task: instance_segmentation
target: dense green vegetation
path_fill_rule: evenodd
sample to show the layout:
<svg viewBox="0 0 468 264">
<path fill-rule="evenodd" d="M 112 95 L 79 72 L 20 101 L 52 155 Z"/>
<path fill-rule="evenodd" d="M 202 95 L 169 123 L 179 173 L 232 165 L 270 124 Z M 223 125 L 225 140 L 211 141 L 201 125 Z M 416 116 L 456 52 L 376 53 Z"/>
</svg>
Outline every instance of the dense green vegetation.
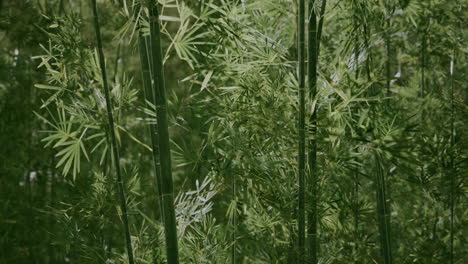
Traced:
<svg viewBox="0 0 468 264">
<path fill-rule="evenodd" d="M 466 38 L 467 2 L 454 0 L 158 0 L 21 0 L 0 2 L 0 263 L 312 263 L 383 263 L 459 264 L 468 262 L 466 227 L 468 219 L 466 177 L 468 173 L 468 90 L 466 86 Z"/>
</svg>

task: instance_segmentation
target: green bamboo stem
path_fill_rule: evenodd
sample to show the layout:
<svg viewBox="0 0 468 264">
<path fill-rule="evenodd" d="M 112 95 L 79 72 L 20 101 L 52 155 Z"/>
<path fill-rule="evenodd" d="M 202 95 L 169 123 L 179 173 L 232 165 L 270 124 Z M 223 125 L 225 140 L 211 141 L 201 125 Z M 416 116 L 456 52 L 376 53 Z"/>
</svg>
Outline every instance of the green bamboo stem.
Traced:
<svg viewBox="0 0 468 264">
<path fill-rule="evenodd" d="M 324 16 L 326 8 L 327 0 L 322 0 L 322 6 L 321 4 L 320 14 L 317 31 L 317 61 L 320 55 L 320 44 L 323 28 L 324 20 Z"/>
<path fill-rule="evenodd" d="M 386 0 L 385 4 L 387 12 L 388 12 L 386 20 L 387 27 L 384 34 L 385 41 L 386 57 L 386 67 L 385 65 L 386 71 L 386 95 L 390 97 L 391 89 L 391 80 L 392 78 L 391 73 L 392 69 L 391 67 L 392 59 L 391 44 L 392 46 L 390 32 L 391 26 L 391 22 L 393 14 L 395 10 L 394 7 L 391 7 L 389 2 L 387 1 Z"/>
<path fill-rule="evenodd" d="M 423 100 L 426 94 L 426 79 L 425 75 L 426 63 L 426 30 L 424 30 L 421 42 L 420 66 L 421 67 L 420 86 L 420 96 Z M 421 131 L 423 131 L 422 127 L 424 126 L 425 117 L 425 113 L 424 108 L 421 108 L 421 116 L 420 121 Z M 421 178 L 423 179 L 425 175 L 425 170 L 424 161 L 422 161 L 420 165 L 421 173 Z M 421 148 L 421 155 L 423 154 Z"/>
<path fill-rule="evenodd" d="M 298 170 L 298 183 L 299 187 L 298 200 L 298 258 L 299 263 L 304 263 L 305 255 L 305 35 L 305 0 L 299 0 L 298 13 L 297 17 L 298 21 L 297 32 L 298 40 L 298 60 L 299 94 L 298 92 L 299 100 L 299 129 Z"/>
<path fill-rule="evenodd" d="M 128 217 L 127 211 L 126 198 L 124 190 L 124 186 L 120 168 L 120 158 L 117 143 L 114 126 L 113 110 L 112 106 L 112 102 L 110 98 L 110 91 L 108 83 L 102 42 L 101 37 L 100 26 L 98 17 L 96 0 L 91 0 L 94 17 L 94 24 L 98 46 L 98 50 L 99 62 L 101 70 L 105 95 L 107 111 L 107 115 L 109 124 L 109 128 L 111 139 L 111 146 L 114 159 L 120 203 L 125 234 L 126 243 L 129 262 L 131 264 L 135 263 L 133 255 Z"/>
<path fill-rule="evenodd" d="M 309 131 L 312 137 L 308 142 L 309 150 L 308 154 L 309 176 L 311 199 L 310 211 L 308 213 L 308 223 L 307 234 L 309 250 L 308 263 L 314 264 L 317 263 L 317 252 L 318 248 L 317 241 L 317 202 L 318 196 L 317 194 L 318 190 L 317 186 L 318 182 L 317 159 L 317 143 L 316 139 L 317 133 L 317 106 L 313 110 L 310 119 L 310 127 Z M 315 0 L 309 1 L 309 17 L 308 40 L 309 40 L 308 47 L 308 77 L 309 93 L 311 106 L 317 95 L 317 50 L 318 46 L 317 31 L 317 20 L 315 10 L 314 8 Z"/>
<path fill-rule="evenodd" d="M 423 33 L 423 34 L 421 46 L 421 87 L 421 97 L 423 98 L 425 97 L 426 89 L 426 80 L 425 76 L 426 62 L 426 32 Z"/>
<path fill-rule="evenodd" d="M 139 44 L 140 62 L 142 70 L 142 75 L 144 90 L 144 96 L 147 101 L 151 102 L 151 104 L 156 105 L 156 98 L 152 90 L 152 84 L 153 78 L 151 73 L 152 71 L 150 60 L 149 40 L 148 37 L 144 37 L 140 31 L 139 38 Z M 157 128 L 156 123 L 150 122 L 149 129 L 151 141 L 153 162 L 155 171 L 155 178 L 156 186 L 161 214 L 162 217 L 164 213 L 163 211 L 162 194 L 162 183 L 159 160 L 160 158 L 158 144 Z"/>
<path fill-rule="evenodd" d="M 179 264 L 178 249 L 177 224 L 175 214 L 173 191 L 173 184 L 171 164 L 169 129 L 167 106 L 166 91 L 164 76 L 163 59 L 161 43 L 161 34 L 159 20 L 159 13 L 157 4 L 149 4 L 150 16 L 151 54 L 152 58 L 153 79 L 154 78 L 153 84 L 154 94 L 156 98 L 157 125 L 158 139 L 158 143 L 160 154 L 161 188 L 161 195 L 163 206 L 163 216 L 165 229 L 165 233 L 167 256 L 167 260 L 168 264 Z"/>
<path fill-rule="evenodd" d="M 117 55 L 115 59 L 114 66 L 114 78 L 113 78 L 115 82 L 118 82 L 118 68 L 120 67 L 118 67 L 120 55 L 121 50 L 121 46 L 122 42 L 120 41 L 119 40 L 117 51 Z"/>
<path fill-rule="evenodd" d="M 386 32 L 385 34 L 385 38 L 386 58 L 386 95 L 389 96 L 390 96 L 391 83 L 391 40 L 388 32 Z"/>
<path fill-rule="evenodd" d="M 358 203 L 359 195 L 359 184 L 358 173 L 356 169 L 357 168 L 353 168 L 352 174 L 354 183 L 353 197 L 354 207 L 353 205 L 354 223 L 354 238 L 353 257 L 356 264 L 358 260 L 357 256 L 359 241 L 359 201 Z M 354 22 L 355 38 L 354 56 L 355 72 L 355 81 L 357 82 L 359 78 L 359 27 L 359 23 L 356 17 L 354 17 L 353 22 Z M 358 6 L 354 6 L 355 12 L 359 12 Z"/>
<path fill-rule="evenodd" d="M 361 26 L 363 26 L 364 44 L 366 51 L 367 54 L 366 59 L 365 66 L 367 81 L 371 82 L 372 79 L 371 74 L 371 62 L 372 56 L 370 40 L 370 30 L 366 22 Z M 371 85 L 369 89 L 368 96 L 373 96 L 374 94 L 374 87 L 371 83 Z"/>
<path fill-rule="evenodd" d="M 234 176 L 232 186 L 232 196 L 236 203 L 235 209 L 233 217 L 232 228 L 233 228 L 232 233 L 232 239 L 231 258 L 231 263 L 234 264 L 236 263 L 236 241 L 237 221 L 237 208 L 236 189 L 236 181 Z"/>
<path fill-rule="evenodd" d="M 318 257 L 319 245 L 317 237 L 318 213 L 318 196 L 319 190 L 318 186 L 319 178 L 319 173 L 317 163 L 317 103 L 309 119 L 311 125 L 309 132 L 311 134 L 311 138 L 308 142 L 309 150 L 308 155 L 309 177 L 311 197 L 311 203 L 310 210 L 308 214 L 308 224 L 307 233 L 309 252 L 308 263 L 314 264 L 318 262 Z M 309 19 L 308 38 L 309 42 L 308 47 L 308 75 L 309 95 L 310 103 L 312 105 L 317 96 L 317 79 L 318 59 L 320 47 L 320 41 L 322 33 L 324 18 L 324 14 L 326 6 L 326 0 L 322 1 L 318 25 L 317 24 L 317 16 L 314 8 L 315 0 L 309 1 Z"/>
<path fill-rule="evenodd" d="M 389 208 L 387 200 L 386 180 L 385 174 L 383 160 L 379 153 L 375 152 L 374 156 L 375 160 L 374 160 L 376 167 L 376 183 L 377 208 L 378 220 L 380 237 L 382 264 L 393 264 L 391 245 L 391 241 L 390 220 Z"/>
<path fill-rule="evenodd" d="M 452 56 L 450 64 L 450 99 L 451 103 L 450 126 L 450 150 L 451 148 L 450 155 L 450 264 L 454 264 L 454 208 L 455 200 L 454 189 L 455 181 L 454 156 L 453 152 L 454 152 L 455 137 L 454 124 L 455 111 L 454 106 L 454 76 L 453 76 L 455 64 L 455 51 L 454 49 Z"/>
</svg>

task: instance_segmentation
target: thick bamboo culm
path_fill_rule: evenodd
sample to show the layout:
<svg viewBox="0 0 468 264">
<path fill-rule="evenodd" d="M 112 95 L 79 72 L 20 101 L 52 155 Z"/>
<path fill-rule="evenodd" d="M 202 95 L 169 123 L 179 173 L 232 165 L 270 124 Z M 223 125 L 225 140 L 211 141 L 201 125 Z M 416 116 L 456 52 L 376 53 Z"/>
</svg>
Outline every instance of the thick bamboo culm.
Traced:
<svg viewBox="0 0 468 264">
<path fill-rule="evenodd" d="M 160 28 L 158 3 L 149 4 L 150 18 L 150 31 L 151 47 L 153 86 L 153 91 L 155 96 L 157 121 L 157 127 L 161 180 L 161 195 L 163 207 L 163 215 L 166 244 L 167 260 L 168 264 L 179 264 L 177 228 L 175 213 L 171 161 L 169 127 L 165 81 L 164 76 L 163 59 L 161 43 L 161 32 Z"/>
<path fill-rule="evenodd" d="M 152 105 L 156 105 L 156 99 L 153 91 L 152 90 L 152 85 L 153 77 L 151 73 L 152 69 L 150 59 L 151 57 L 149 49 L 150 44 L 149 38 L 144 36 L 140 31 L 139 40 L 139 44 L 140 62 L 142 70 L 142 74 L 144 93 L 145 99 L 151 103 Z M 155 122 L 149 122 L 149 130 L 151 141 L 153 161 L 155 173 L 155 179 L 156 187 L 159 203 L 161 215 L 163 219 L 163 207 L 161 195 L 162 195 L 162 184 L 160 168 L 159 159 L 159 151 L 157 133 L 157 126 Z"/>
<path fill-rule="evenodd" d="M 309 131 L 311 138 L 308 142 L 308 165 L 309 171 L 308 176 L 308 189 L 311 194 L 310 200 L 311 204 L 308 211 L 308 226 L 307 230 L 308 250 L 308 256 L 307 263 L 318 264 L 318 255 L 319 247 L 317 235 L 318 217 L 318 204 L 319 190 L 318 186 L 319 178 L 319 173 L 317 163 L 317 123 L 317 103 L 313 103 L 317 98 L 317 81 L 318 59 L 320 47 L 320 42 L 324 20 L 324 14 L 326 6 L 326 0 L 322 1 L 319 17 L 319 21 L 317 26 L 317 16 L 315 10 L 315 6 L 316 0 L 309 1 L 309 16 L 308 39 L 308 81 L 310 106 L 315 105 L 313 110 L 309 119 L 310 128 Z"/>
</svg>

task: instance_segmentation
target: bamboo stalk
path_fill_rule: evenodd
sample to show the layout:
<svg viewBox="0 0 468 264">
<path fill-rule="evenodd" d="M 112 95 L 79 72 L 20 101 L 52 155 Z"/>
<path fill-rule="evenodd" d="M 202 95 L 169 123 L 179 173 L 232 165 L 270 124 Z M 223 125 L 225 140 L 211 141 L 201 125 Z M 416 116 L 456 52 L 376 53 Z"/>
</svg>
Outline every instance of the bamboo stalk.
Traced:
<svg viewBox="0 0 468 264">
<path fill-rule="evenodd" d="M 298 200 L 298 259 L 299 263 L 304 263 L 305 255 L 305 35 L 305 0 L 299 0 L 298 13 L 297 17 L 298 19 L 298 40 L 298 60 L 299 94 L 298 92 L 299 100 L 299 128 L 298 171 L 298 183 L 299 187 Z"/>
<path fill-rule="evenodd" d="M 391 81 L 392 78 L 391 73 L 392 70 L 391 65 L 391 58 L 392 60 L 391 48 L 392 42 L 391 44 L 390 30 L 392 17 L 395 10 L 395 7 L 391 7 L 387 0 L 385 4 L 387 12 L 388 12 L 386 20 L 387 27 L 384 34 L 385 41 L 386 57 L 386 95 L 390 97 Z"/>
<path fill-rule="evenodd" d="M 386 32 L 385 34 L 385 38 L 386 58 L 386 95 L 390 97 L 391 81 L 391 40 L 388 32 Z"/>
<path fill-rule="evenodd" d="M 114 126 L 114 120 L 113 115 L 112 102 L 110 98 L 110 91 L 108 83 L 102 42 L 101 37 L 100 26 L 98 17 L 96 0 L 91 0 L 94 17 L 94 24 L 98 46 L 98 50 L 99 62 L 101 70 L 105 95 L 106 104 L 107 110 L 107 114 L 109 125 L 109 129 L 111 137 L 111 146 L 114 159 L 120 203 L 125 234 L 128 258 L 130 264 L 134 264 L 133 250 L 132 248 L 129 224 L 128 219 L 126 200 L 123 181 L 120 168 L 120 158 L 117 143 Z"/>
<path fill-rule="evenodd" d="M 359 201 L 358 203 L 359 195 L 359 186 L 358 171 L 354 167 L 352 173 L 354 184 L 353 197 L 354 207 L 353 205 L 354 223 L 354 238 L 353 257 L 356 264 L 358 263 L 358 255 L 357 257 L 359 246 L 358 248 L 359 242 Z M 359 23 L 355 15 L 353 19 L 355 34 L 354 60 L 355 68 L 355 81 L 357 82 L 359 78 L 359 27 Z M 354 6 L 355 12 L 359 12 L 358 6 Z"/>
<path fill-rule="evenodd" d="M 118 67 L 120 55 L 122 41 L 119 41 L 117 51 L 117 55 L 115 59 L 114 66 L 114 78 L 113 78 L 115 82 L 118 82 L 118 68 L 120 67 Z"/>
<path fill-rule="evenodd" d="M 393 262 L 392 258 L 391 241 L 390 220 L 389 207 L 387 201 L 387 195 L 385 173 L 383 166 L 384 166 L 382 158 L 379 153 L 375 152 L 374 157 L 376 168 L 376 183 L 377 209 L 379 228 L 380 237 L 382 264 L 392 264 Z"/>
<path fill-rule="evenodd" d="M 232 233 L 232 239 L 231 258 L 231 263 L 234 264 L 236 263 L 236 243 L 237 215 L 237 208 L 236 189 L 236 181 L 235 177 L 233 177 L 232 190 L 232 196 L 236 203 L 235 209 L 233 217 L 232 228 L 233 228 Z"/>
<path fill-rule="evenodd" d="M 450 264 L 454 264 L 454 206 L 455 202 L 454 189 L 455 182 L 454 155 L 453 156 L 454 148 L 454 142 L 455 138 L 454 137 L 455 133 L 454 128 L 454 110 L 455 112 L 454 105 L 454 91 L 453 76 L 455 64 L 455 50 L 454 50 L 451 58 L 450 65 L 450 99 L 451 103 L 450 130 L 450 150 L 451 148 L 450 155 Z"/>
<path fill-rule="evenodd" d="M 142 70 L 142 75 L 144 90 L 144 96 L 151 104 L 156 105 L 156 98 L 152 90 L 152 80 L 153 82 L 152 69 L 150 59 L 149 41 L 148 37 L 144 37 L 140 31 L 139 40 L 139 44 L 140 62 Z M 163 211 L 162 196 L 162 183 L 159 160 L 160 158 L 159 152 L 157 131 L 157 127 L 155 123 L 149 123 L 149 129 L 152 147 L 152 154 L 155 173 L 156 186 L 162 218 L 164 213 Z"/>
<path fill-rule="evenodd" d="M 421 97 L 423 98 L 425 97 L 426 89 L 425 73 L 426 63 L 426 32 L 423 33 L 423 34 L 421 46 L 421 87 Z"/>
<path fill-rule="evenodd" d="M 150 14 L 151 49 L 153 76 L 154 79 L 153 84 L 154 94 L 156 98 L 157 126 L 158 138 L 158 143 L 160 154 L 161 186 L 165 232 L 167 259 L 168 264 L 179 264 L 178 249 L 177 225 L 176 223 L 173 192 L 173 184 L 171 164 L 170 142 L 169 133 L 169 126 L 167 108 L 166 90 L 164 76 L 163 60 L 161 42 L 161 35 L 159 19 L 158 3 L 149 6 Z"/>
<path fill-rule="evenodd" d="M 315 107 L 312 112 L 310 119 L 310 127 L 309 131 L 312 137 L 308 142 L 309 150 L 308 157 L 309 173 L 309 177 L 311 196 L 311 203 L 310 210 L 308 214 L 308 224 L 307 233 L 309 252 L 308 263 L 314 264 L 317 263 L 317 252 L 318 248 L 317 241 L 317 201 L 318 197 L 317 193 L 318 189 L 317 186 L 318 182 L 317 159 L 317 143 L 316 139 L 317 133 L 317 112 Z M 317 20 L 315 10 L 314 8 L 315 0 L 312 0 L 309 5 L 308 52 L 308 77 L 309 93 L 311 106 L 317 95 L 317 50 L 319 46 L 317 36 Z"/>
<path fill-rule="evenodd" d="M 309 249 L 308 263 L 312 263 L 314 264 L 318 262 L 318 256 L 319 246 L 317 237 L 318 207 L 319 188 L 318 187 L 319 175 L 317 163 L 317 107 L 317 103 L 316 103 L 309 120 L 311 126 L 309 131 L 312 137 L 308 142 L 309 150 L 308 157 L 309 177 L 311 196 L 311 204 L 308 216 L 308 223 L 307 234 Z M 318 25 L 317 24 L 317 16 L 314 8 L 315 0 L 309 1 L 309 19 L 308 38 L 309 42 L 308 47 L 308 79 L 310 104 L 312 105 L 317 96 L 317 77 L 318 59 L 320 47 L 320 41 L 322 33 L 326 0 L 322 1 Z"/>
<path fill-rule="evenodd" d="M 317 60 L 320 54 L 320 42 L 322 34 L 323 29 L 324 17 L 325 12 L 326 8 L 327 0 L 322 0 L 322 3 L 320 11 L 320 15 L 318 24 L 317 35 Z"/>
<path fill-rule="evenodd" d="M 367 53 L 366 60 L 365 64 L 367 81 L 371 82 L 372 79 L 371 74 L 371 65 L 372 53 L 370 39 L 371 33 L 370 35 L 370 30 L 366 22 L 364 22 L 363 25 L 364 45 Z M 374 86 L 372 83 L 369 89 L 368 96 L 373 96 L 374 94 Z"/>
</svg>

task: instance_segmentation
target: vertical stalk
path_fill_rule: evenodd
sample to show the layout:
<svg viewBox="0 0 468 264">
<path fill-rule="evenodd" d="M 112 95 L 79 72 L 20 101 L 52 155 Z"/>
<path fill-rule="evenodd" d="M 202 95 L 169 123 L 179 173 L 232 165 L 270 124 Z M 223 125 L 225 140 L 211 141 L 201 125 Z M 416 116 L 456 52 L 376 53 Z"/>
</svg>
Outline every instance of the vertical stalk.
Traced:
<svg viewBox="0 0 468 264">
<path fill-rule="evenodd" d="M 319 191 L 318 186 L 319 176 L 317 162 L 317 103 L 316 103 L 309 120 L 310 122 L 310 130 L 311 138 L 308 142 L 309 150 L 308 157 L 309 175 L 311 198 L 311 203 L 310 210 L 308 213 L 308 226 L 307 233 L 309 252 L 308 263 L 314 264 L 318 262 L 318 255 L 319 245 L 317 239 L 318 207 L 318 196 Z M 310 103 L 312 105 L 317 96 L 317 73 L 321 34 L 323 28 L 324 14 L 326 6 L 326 0 L 322 0 L 319 22 L 317 27 L 317 18 L 314 5 L 317 1 L 313 0 L 309 2 L 309 19 L 308 38 L 309 42 L 308 47 L 308 79 Z"/>
<path fill-rule="evenodd" d="M 366 70 L 366 75 L 368 83 L 369 82 L 371 82 L 371 59 L 372 57 L 370 43 L 370 30 L 368 26 L 365 21 L 362 25 L 363 25 L 364 45 L 367 53 L 365 66 Z M 372 97 L 374 93 L 374 89 L 372 84 L 369 89 L 368 95 Z"/>
<path fill-rule="evenodd" d="M 391 39 L 390 35 L 391 23 L 392 18 L 395 8 L 390 6 L 391 5 L 388 0 L 386 0 L 385 4 L 387 12 L 387 17 L 386 21 L 387 27 L 385 30 L 385 37 L 386 59 L 386 95 L 390 97 L 391 81 L 392 78 L 391 73 L 391 62 L 392 57 L 391 46 Z"/>
<path fill-rule="evenodd" d="M 426 92 L 426 81 L 425 74 L 426 64 L 425 66 L 426 58 L 426 29 L 423 29 L 421 44 L 420 65 L 421 70 L 420 83 L 420 97 L 423 101 L 424 100 Z M 425 116 L 424 102 L 421 108 L 421 113 L 419 127 L 420 125 L 421 131 L 425 131 L 423 129 L 426 119 Z M 425 164 L 424 159 L 422 159 L 420 165 L 420 175 L 421 179 L 425 179 Z M 420 154 L 423 158 L 424 152 L 422 146 L 420 148 Z M 420 133 L 421 140 L 424 136 L 424 133 Z"/>
<path fill-rule="evenodd" d="M 308 223 L 307 234 L 309 250 L 308 263 L 314 264 L 317 263 L 317 251 L 318 247 L 317 242 L 317 197 L 318 199 L 317 190 L 318 179 L 317 164 L 317 144 L 316 140 L 317 132 L 317 104 L 314 110 L 313 108 L 310 120 L 310 133 L 312 137 L 308 142 L 309 150 L 308 157 L 309 175 L 311 198 L 311 203 L 310 210 L 308 213 Z M 317 35 L 317 20 L 314 5 L 316 1 L 314 0 L 309 2 L 309 9 L 308 48 L 308 79 L 310 102 L 312 106 L 317 94 L 317 50 L 318 46 Z"/>
<path fill-rule="evenodd" d="M 393 262 L 392 258 L 391 243 L 390 220 L 389 207 L 387 201 L 386 181 L 385 176 L 384 166 L 382 158 L 379 153 L 375 152 L 375 160 L 374 160 L 376 167 L 376 185 L 377 205 L 377 209 L 379 228 L 380 237 L 382 264 L 392 264 Z"/>
<path fill-rule="evenodd" d="M 151 104 L 156 105 L 156 99 L 155 95 L 152 90 L 152 82 L 154 81 L 152 73 L 152 69 L 150 60 L 149 39 L 143 36 L 141 31 L 139 37 L 139 44 L 140 62 L 142 70 L 142 75 L 144 90 L 144 96 Z M 155 176 L 160 209 L 161 211 L 161 216 L 163 216 L 162 191 L 162 183 L 159 160 L 160 159 L 158 143 L 157 128 L 156 124 L 154 122 L 150 122 L 149 129 L 152 147 L 152 154 L 155 172 Z"/>
<path fill-rule="evenodd" d="M 49 176 L 50 192 L 50 196 L 49 207 L 53 209 L 55 208 L 56 190 L 56 184 L 55 177 L 56 177 L 54 164 L 56 164 L 55 161 L 55 156 L 51 154 L 51 163 L 49 169 L 50 173 Z M 51 213 L 48 218 L 49 223 L 49 231 L 50 229 L 48 248 L 48 259 L 49 259 L 48 263 L 55 263 L 56 259 L 56 253 L 55 255 L 54 245 L 51 236 L 51 234 L 55 233 L 55 216 Z"/>
<path fill-rule="evenodd" d="M 390 18 L 388 18 L 387 23 L 387 28 L 385 31 L 385 43 L 386 55 L 387 57 L 385 61 L 386 83 L 387 90 L 386 95 L 390 97 L 390 89 L 392 76 L 391 67 L 391 44 L 390 33 L 388 32 L 390 27 Z"/>
<path fill-rule="evenodd" d="M 164 76 L 163 59 L 161 43 L 161 34 L 159 22 L 159 17 L 158 4 L 149 4 L 150 16 L 150 26 L 152 67 L 154 80 L 153 85 L 156 101 L 158 143 L 160 154 L 161 187 L 163 208 L 163 215 L 164 221 L 167 256 L 167 260 L 168 264 L 179 264 L 178 249 L 177 224 L 176 223 L 173 192 L 173 184 L 171 162 L 168 115 L 165 83 Z"/>
<path fill-rule="evenodd" d="M 328 0 L 322 0 L 322 3 L 320 11 L 320 15 L 318 24 L 317 35 L 317 61 L 320 54 L 320 42 L 322 34 L 324 19 L 324 15 L 326 7 L 327 1 Z"/>
<path fill-rule="evenodd" d="M 390 96 L 391 81 L 391 42 L 390 37 L 388 32 L 385 33 L 385 37 L 386 57 L 386 95 L 389 96 Z"/>
<path fill-rule="evenodd" d="M 426 89 L 425 84 L 426 84 L 425 77 L 426 59 L 426 32 L 423 33 L 423 34 L 421 46 L 421 88 L 421 97 L 424 98 L 425 96 Z"/>
<path fill-rule="evenodd" d="M 450 97 L 451 105 L 450 140 L 450 150 L 451 148 L 450 155 L 450 264 L 454 264 L 454 206 L 455 202 L 454 191 L 455 176 L 454 163 L 454 154 L 453 156 L 454 148 L 454 137 L 455 133 L 454 128 L 454 89 L 453 80 L 455 53 L 454 49 L 451 59 L 450 64 Z"/>
<path fill-rule="evenodd" d="M 117 82 L 118 82 L 118 69 L 121 48 L 122 41 L 119 41 L 117 51 L 117 55 L 115 59 L 114 66 L 114 81 Z"/>
<path fill-rule="evenodd" d="M 305 253 L 305 35 L 305 0 L 299 0 L 298 13 L 297 17 L 298 19 L 297 33 L 298 39 L 298 57 L 299 91 L 299 134 L 298 165 L 299 169 L 298 176 L 299 191 L 298 196 L 298 246 L 299 255 L 298 257 L 299 263 L 304 263 Z"/>
<path fill-rule="evenodd" d="M 358 255 L 359 231 L 359 201 L 358 203 L 359 195 L 359 184 L 358 173 L 354 167 L 352 173 L 354 183 L 353 198 L 354 229 L 354 237 L 353 258 L 355 263 L 357 264 L 358 258 L 357 253 Z M 357 83 L 359 76 L 359 57 L 360 53 L 359 48 L 359 22 L 357 18 L 358 14 L 355 14 L 353 19 L 355 34 L 354 58 L 355 70 L 355 82 Z M 358 6 L 354 7 L 356 13 L 357 13 L 361 10 L 358 10 Z"/>
<path fill-rule="evenodd" d="M 235 177 L 233 177 L 232 190 L 232 196 L 236 203 L 235 209 L 233 217 L 232 228 L 233 228 L 232 233 L 232 240 L 231 257 L 231 263 L 234 264 L 236 263 L 236 235 L 237 213 L 237 208 L 236 189 L 236 182 Z"/>
<path fill-rule="evenodd" d="M 94 24 L 98 46 L 98 50 L 99 62 L 101 70 L 105 95 L 107 111 L 107 115 L 109 124 L 109 128 L 111 139 L 111 146 L 114 159 L 120 203 L 122 214 L 123 223 L 125 231 L 125 235 L 127 250 L 128 258 L 130 264 L 134 264 L 133 250 L 132 248 L 129 224 L 128 219 L 126 200 L 123 181 L 120 168 L 120 158 L 117 143 L 114 126 L 112 102 L 110 98 L 110 91 L 108 83 L 107 78 L 103 48 L 101 37 L 99 19 L 98 17 L 96 0 L 91 0 L 94 17 Z"/>
</svg>

